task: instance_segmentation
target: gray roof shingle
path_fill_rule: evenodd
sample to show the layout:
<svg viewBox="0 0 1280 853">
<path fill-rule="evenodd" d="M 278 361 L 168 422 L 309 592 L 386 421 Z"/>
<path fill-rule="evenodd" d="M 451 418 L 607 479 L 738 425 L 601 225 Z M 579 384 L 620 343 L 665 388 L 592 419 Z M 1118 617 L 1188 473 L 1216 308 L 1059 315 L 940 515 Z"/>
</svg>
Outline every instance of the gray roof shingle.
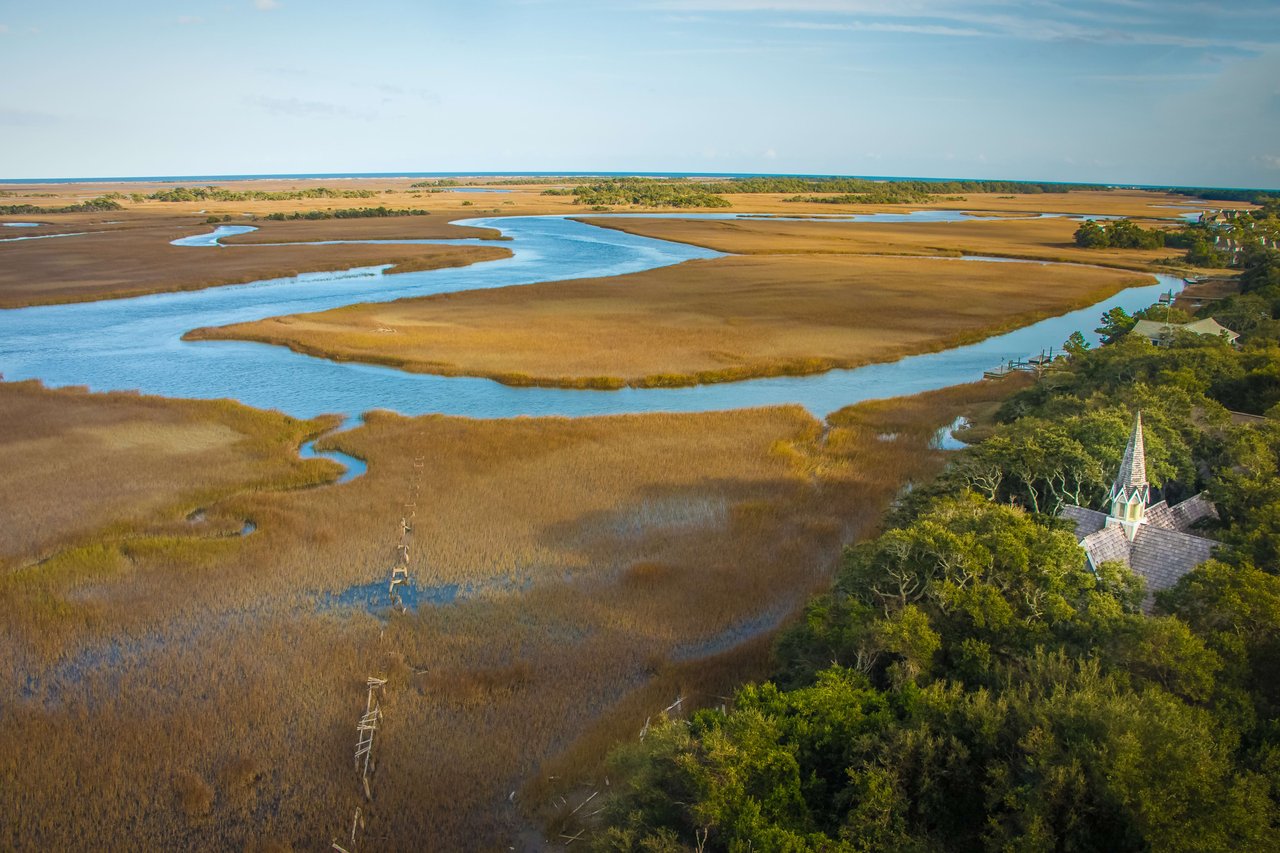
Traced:
<svg viewBox="0 0 1280 853">
<path fill-rule="evenodd" d="M 1205 493 L 1200 493 L 1170 508 L 1171 513 L 1174 519 L 1176 529 L 1186 532 L 1197 522 L 1205 518 L 1218 518 L 1217 512 L 1213 503 L 1206 497 Z"/>
<path fill-rule="evenodd" d="M 1144 514 L 1144 519 L 1148 524 L 1158 528 L 1169 529 L 1179 529 L 1175 517 L 1167 502 L 1163 500 L 1147 507 Z"/>
<path fill-rule="evenodd" d="M 1202 563 L 1211 558 L 1216 542 L 1181 532 L 1143 525 L 1139 528 L 1134 540 L 1130 554 L 1130 568 L 1146 579 L 1149 594 L 1174 586 L 1179 579 Z"/>
<path fill-rule="evenodd" d="M 1080 544 L 1085 550 L 1091 562 L 1095 567 L 1106 561 L 1118 561 L 1130 566 L 1130 553 L 1131 545 L 1122 526 L 1114 525 L 1096 531 L 1083 538 Z"/>
<path fill-rule="evenodd" d="M 1062 507 L 1059 516 L 1071 520 L 1075 525 L 1075 534 L 1078 540 L 1083 539 L 1090 534 L 1105 527 L 1107 514 L 1099 511 L 1072 505 Z"/>
</svg>

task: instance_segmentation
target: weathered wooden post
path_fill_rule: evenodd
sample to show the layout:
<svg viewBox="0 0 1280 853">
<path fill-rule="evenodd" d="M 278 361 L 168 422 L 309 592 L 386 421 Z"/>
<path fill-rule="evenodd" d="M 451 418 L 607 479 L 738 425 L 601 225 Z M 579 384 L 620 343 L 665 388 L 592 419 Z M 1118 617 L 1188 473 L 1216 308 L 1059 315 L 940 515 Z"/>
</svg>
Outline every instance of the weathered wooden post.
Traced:
<svg viewBox="0 0 1280 853">
<path fill-rule="evenodd" d="M 377 693 L 385 686 L 387 679 L 373 676 L 369 676 L 366 681 L 368 689 L 366 709 L 357 726 L 358 737 L 355 755 L 356 768 L 361 771 L 362 782 L 367 797 L 372 800 L 371 790 L 368 780 L 375 732 L 382 718 L 382 714 Z"/>
</svg>

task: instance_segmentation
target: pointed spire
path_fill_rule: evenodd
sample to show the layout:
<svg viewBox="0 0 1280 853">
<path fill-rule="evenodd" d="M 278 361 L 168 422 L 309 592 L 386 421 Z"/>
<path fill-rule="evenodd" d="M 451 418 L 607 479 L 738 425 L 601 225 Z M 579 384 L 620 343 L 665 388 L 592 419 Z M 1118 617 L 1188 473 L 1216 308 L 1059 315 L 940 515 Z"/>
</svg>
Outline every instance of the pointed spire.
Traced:
<svg viewBox="0 0 1280 853">
<path fill-rule="evenodd" d="M 1112 490 L 1113 495 L 1123 490 L 1126 491 L 1147 486 L 1145 455 L 1141 412 L 1138 411 L 1134 427 L 1124 454 L 1119 471 Z"/>
<path fill-rule="evenodd" d="M 1144 523 L 1146 508 L 1150 500 L 1150 491 L 1147 479 L 1141 414 L 1139 411 L 1116 478 L 1110 493 L 1111 510 L 1108 523 L 1118 523 L 1122 525 L 1129 540 L 1133 541 L 1139 526 Z"/>
</svg>

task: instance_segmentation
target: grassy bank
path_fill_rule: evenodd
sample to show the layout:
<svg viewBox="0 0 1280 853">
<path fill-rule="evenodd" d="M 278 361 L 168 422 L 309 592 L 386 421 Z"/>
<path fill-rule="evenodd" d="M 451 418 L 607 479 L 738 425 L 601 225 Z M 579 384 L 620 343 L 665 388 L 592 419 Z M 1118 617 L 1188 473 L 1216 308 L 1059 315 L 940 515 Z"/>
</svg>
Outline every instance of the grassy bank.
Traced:
<svg viewBox="0 0 1280 853">
<path fill-rule="evenodd" d="M 241 339 L 284 345 L 303 353 L 339 360 L 366 361 L 423 373 L 482 376 L 508 384 L 582 388 L 663 387 L 734 381 L 765 376 L 802 375 L 890 360 L 967 343 L 1093 303 L 1149 278 L 1103 269 L 806 253 L 754 255 L 701 260 L 619 277 L 548 283 L 345 307 L 323 312 L 192 331 L 189 339 Z"/>
</svg>

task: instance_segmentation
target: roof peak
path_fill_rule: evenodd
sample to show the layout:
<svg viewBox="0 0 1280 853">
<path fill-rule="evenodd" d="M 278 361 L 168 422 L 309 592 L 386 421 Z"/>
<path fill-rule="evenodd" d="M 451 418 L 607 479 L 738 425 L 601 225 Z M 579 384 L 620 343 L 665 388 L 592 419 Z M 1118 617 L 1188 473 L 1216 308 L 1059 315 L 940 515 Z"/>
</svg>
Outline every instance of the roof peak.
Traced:
<svg viewBox="0 0 1280 853">
<path fill-rule="evenodd" d="M 1144 487 L 1148 485 L 1146 469 L 1142 414 L 1139 409 L 1113 488 L 1113 495 L 1139 487 Z"/>
</svg>

